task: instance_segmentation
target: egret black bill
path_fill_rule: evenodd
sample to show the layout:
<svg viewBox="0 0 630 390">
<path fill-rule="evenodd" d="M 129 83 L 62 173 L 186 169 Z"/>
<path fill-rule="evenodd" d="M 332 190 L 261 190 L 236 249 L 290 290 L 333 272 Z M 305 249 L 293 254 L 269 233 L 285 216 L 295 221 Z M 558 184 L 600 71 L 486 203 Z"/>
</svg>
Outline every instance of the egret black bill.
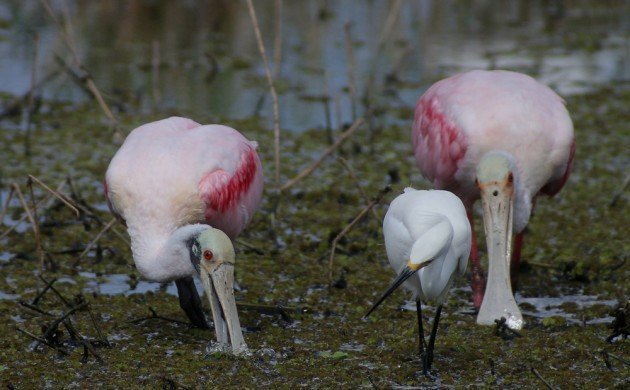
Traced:
<svg viewBox="0 0 630 390">
<path fill-rule="evenodd" d="M 429 260 L 419 265 L 418 268 L 414 269 L 410 268 L 407 264 L 382 295 L 363 317 L 363 318 L 367 318 L 386 298 L 390 295 L 402 284 L 419 270 L 431 264 L 432 260 Z"/>
</svg>

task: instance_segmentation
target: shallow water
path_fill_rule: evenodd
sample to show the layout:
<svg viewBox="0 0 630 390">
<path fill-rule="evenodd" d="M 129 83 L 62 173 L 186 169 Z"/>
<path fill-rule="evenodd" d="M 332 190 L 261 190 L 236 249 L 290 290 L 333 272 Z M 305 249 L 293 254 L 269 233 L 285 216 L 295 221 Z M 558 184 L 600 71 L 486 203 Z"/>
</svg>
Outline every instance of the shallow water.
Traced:
<svg viewBox="0 0 630 390">
<path fill-rule="evenodd" d="M 0 382 L 23 387 L 105 385 L 143 387 L 281 386 L 294 387 L 407 387 L 424 386 L 537 387 L 542 384 L 529 369 L 535 368 L 556 387 L 628 387 L 629 367 L 601 353 L 610 353 L 628 360 L 627 342 L 621 336 L 607 343 L 615 305 L 627 302 L 630 276 L 627 218 L 628 192 L 619 192 L 630 163 L 626 148 L 629 143 L 628 3 L 619 1 L 511 1 L 507 2 L 451 1 L 400 2 L 399 14 L 381 51 L 377 45 L 395 2 L 283 2 L 283 55 L 277 83 L 282 123 L 282 178 L 284 182 L 309 164 L 327 145 L 326 122 L 337 136 L 339 126 L 353 121 L 343 24 L 351 22 L 357 88 L 356 115 L 370 111 L 372 130 L 360 129 L 342 150 L 370 198 L 389 183 L 394 189 L 376 209 L 382 219 L 388 202 L 407 185 L 429 188 L 415 167 L 408 140 L 414 100 L 435 80 L 465 69 L 502 67 L 529 73 L 557 89 L 566 99 L 576 127 L 577 151 L 574 171 L 565 189 L 555 199 L 539 199 L 523 252 L 525 262 L 516 297 L 527 321 L 521 337 L 511 338 L 492 328 L 475 326 L 467 278 L 458 278 L 445 306 L 437 345 L 434 378 L 422 377 L 417 352 L 414 306 L 399 292 L 367 321 L 360 318 L 393 276 L 386 262 L 378 218 L 369 215 L 340 242 L 333 273 L 339 287 L 327 288 L 327 258 L 330 241 L 366 203 L 344 168 L 332 158 L 282 198 L 276 221 L 278 249 L 269 236 L 269 197 L 241 238 L 247 245 L 237 241 L 236 298 L 239 303 L 286 307 L 293 323 L 278 314 L 239 310 L 251 354 L 238 358 L 223 353 L 212 332 L 188 328 L 173 286 L 144 281 L 135 270 L 128 246 L 122 238 L 108 231 L 82 261 L 77 257 L 103 226 L 85 215 L 78 219 L 57 201 L 39 210 L 43 245 L 48 255 L 43 275 L 69 303 L 79 295 L 89 303 L 92 315 L 82 311 L 71 316 L 72 324 L 89 340 L 101 339 L 92 321 L 97 321 L 110 347 L 96 346 L 103 363 L 90 353 L 82 363 L 83 348 L 63 327 L 60 342 L 68 357 L 43 346 L 32 348 L 32 340 L 16 328 L 41 336 L 43 327 L 69 309 L 51 290 L 37 304 L 43 315 L 19 303 L 31 303 L 42 289 L 32 228 L 26 220 L 0 244 Z M 220 121 L 239 129 L 259 143 L 268 189 L 272 188 L 271 105 L 245 2 L 80 2 L 66 1 L 81 58 L 110 103 L 125 133 L 142 123 L 173 114 L 188 115 L 203 123 Z M 32 173 L 54 187 L 71 176 L 76 192 L 105 224 L 110 218 L 101 190 L 102 176 L 119 142 L 99 108 L 63 71 L 37 92 L 44 98 L 33 120 L 31 156 L 25 156 L 24 120 L 19 114 L 0 117 L 0 200 L 3 205 L 11 182 L 17 181 L 30 201 L 24 177 Z M 29 88 L 34 49 L 32 34 L 39 31 L 38 77 L 56 71 L 54 53 L 67 53 L 57 29 L 37 1 L 0 3 L 0 64 L 2 109 Z M 268 53 L 273 53 L 274 2 L 256 1 L 256 6 Z M 19 200 L 13 199 L 0 227 L 0 235 L 23 215 Z M 56 14 L 63 15 L 64 1 L 52 1 Z M 370 100 L 361 99 L 372 77 Z M 158 41 L 157 67 L 150 64 Z M 34 195 L 40 200 L 46 192 L 35 186 Z M 427 307 L 425 318 L 432 317 L 433 307 Z M 476 237 L 484 237 L 479 223 Z"/>
<path fill-rule="evenodd" d="M 322 2 L 312 1 L 288 1 L 283 5 L 282 22 L 283 35 L 281 69 L 276 82 L 280 97 L 282 127 L 291 132 L 330 125 L 334 128 L 352 120 L 352 105 L 348 92 L 348 57 L 343 25 L 350 23 L 355 64 L 353 68 L 358 99 L 371 83 L 374 90 L 385 88 L 386 94 L 378 97 L 398 106 L 411 106 L 430 82 L 449 74 L 470 69 L 506 68 L 532 74 L 565 96 L 589 91 L 630 78 L 627 3 L 622 1 L 583 1 L 578 4 L 560 1 L 459 2 L 426 0 L 421 2 L 401 2 L 392 28 L 386 29 L 386 22 L 392 8 L 392 2 L 372 2 L 368 7 L 361 1 Z M 108 93 L 121 109 L 135 108 L 147 113 L 165 109 L 226 119 L 247 118 L 257 112 L 270 118 L 271 102 L 245 2 L 204 1 L 164 3 L 120 0 L 105 3 L 73 1 L 53 2 L 54 10 L 61 15 L 66 7 L 71 19 L 76 47 L 98 86 Z M 35 0 L 0 4 L 0 19 L 6 26 L 0 40 L 0 91 L 16 94 L 24 94 L 30 86 L 34 51 L 33 34 L 39 33 L 38 74 L 41 78 L 55 69 L 55 53 L 63 53 L 63 42 L 58 29 Z M 41 94 L 46 100 L 85 102 L 92 98 L 77 85 L 61 74 L 43 87 Z M 270 1 L 256 4 L 268 54 L 273 60 L 274 3 Z M 355 103 L 356 115 L 363 115 L 364 107 Z"/>
</svg>

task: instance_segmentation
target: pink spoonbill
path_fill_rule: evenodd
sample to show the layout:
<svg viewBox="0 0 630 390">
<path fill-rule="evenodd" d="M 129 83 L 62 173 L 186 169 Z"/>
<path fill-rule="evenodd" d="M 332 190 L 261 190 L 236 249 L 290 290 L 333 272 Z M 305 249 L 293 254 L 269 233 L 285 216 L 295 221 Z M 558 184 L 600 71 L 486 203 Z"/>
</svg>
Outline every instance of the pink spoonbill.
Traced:
<svg viewBox="0 0 630 390">
<path fill-rule="evenodd" d="M 435 188 L 448 190 L 458 195 L 466 207 L 471 226 L 473 222 L 472 206 L 481 196 L 483 208 L 483 217 L 489 260 L 489 269 L 486 283 L 473 236 L 471 257 L 473 299 L 475 307 L 479 309 L 477 320 L 478 324 L 493 324 L 495 319 L 504 317 L 511 328 L 520 329 L 523 324 L 522 315 L 514 299 L 510 277 L 510 267 L 515 275 L 519 265 L 524 230 L 529 220 L 537 197 L 540 193 L 552 196 L 562 189 L 570 173 L 575 149 L 573 126 L 563 99 L 548 87 L 523 74 L 503 70 L 487 71 L 476 70 L 456 75 L 435 83 L 421 97 L 416 105 L 412 141 L 416 161 L 423 175 L 432 182 Z M 512 232 L 517 234 L 512 253 Z"/>
<path fill-rule="evenodd" d="M 437 190 L 420 191 L 409 188 L 392 201 L 383 221 L 383 231 L 387 255 L 391 266 L 398 273 L 397 277 L 364 317 L 366 317 L 374 310 L 397 288 L 403 283 L 414 295 L 416 302 L 420 352 L 423 364 L 423 373 L 426 375 L 431 367 L 435 340 L 443 303 L 451 286 L 454 276 L 465 272 L 471 248 L 471 229 L 465 208 L 460 199 L 450 192 Z M 422 300 L 437 303 L 437 308 L 428 345 L 425 349 L 425 341 L 423 332 L 421 304 Z"/>
<path fill-rule="evenodd" d="M 235 256 L 232 241 L 247 225 L 260 204 L 263 186 L 263 178 L 260 160 L 256 152 L 257 143 L 248 140 L 236 130 L 222 125 L 201 125 L 189 119 L 173 117 L 140 126 L 131 132 L 112 160 L 106 173 L 104 187 L 110 209 L 127 227 L 131 240 L 131 248 L 137 269 L 147 279 L 160 282 L 176 281 L 180 305 L 193 325 L 204 328 L 208 326 L 192 276 L 196 274 L 200 277 L 211 307 L 218 343 L 231 346 L 235 354 L 246 349 L 238 317 L 233 290 Z"/>
</svg>

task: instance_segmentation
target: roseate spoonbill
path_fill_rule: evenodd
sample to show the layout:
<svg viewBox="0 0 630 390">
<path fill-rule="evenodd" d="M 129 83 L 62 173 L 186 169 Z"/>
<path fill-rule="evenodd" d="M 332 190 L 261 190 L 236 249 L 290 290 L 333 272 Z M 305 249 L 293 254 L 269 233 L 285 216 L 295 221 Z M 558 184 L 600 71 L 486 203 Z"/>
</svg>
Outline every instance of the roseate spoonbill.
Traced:
<svg viewBox="0 0 630 390">
<path fill-rule="evenodd" d="M 173 117 L 138 127 L 130 133 L 110 163 L 104 185 L 109 206 L 113 213 L 126 224 L 131 240 L 131 247 L 136 267 L 145 278 L 158 282 L 176 281 L 180 305 L 195 326 L 209 328 L 192 277 L 196 273 L 201 279 L 212 310 L 217 342 L 231 345 L 235 354 L 246 349 L 239 321 L 233 293 L 233 272 L 235 257 L 231 240 L 245 228 L 261 201 L 263 182 L 261 164 L 256 151 L 257 144 L 248 140 L 236 130 L 222 125 L 202 125 L 185 118 Z"/>
<path fill-rule="evenodd" d="M 541 193 L 553 196 L 563 187 L 570 173 L 575 149 L 573 125 L 562 98 L 549 88 L 526 75 L 508 71 L 478 71 L 459 74 L 435 83 L 421 97 L 416 105 L 412 139 L 416 161 L 424 176 L 433 182 L 435 188 L 449 190 L 459 196 L 465 204 L 471 225 L 473 224 L 472 205 L 480 196 L 483 204 L 483 218 L 489 257 L 488 279 L 484 297 L 484 275 L 480 264 L 474 234 L 472 252 L 472 284 L 474 305 L 480 310 L 476 321 L 480 324 L 493 324 L 495 319 L 505 316 L 508 326 L 514 329 L 522 328 L 523 318 L 514 299 L 510 278 L 510 264 L 512 232 L 517 233 L 511 262 L 512 273 L 516 276 L 523 242 L 523 231 L 529 220 L 537 196 Z"/>
<path fill-rule="evenodd" d="M 384 218 L 383 231 L 387 255 L 391 266 L 398 273 L 397 277 L 367 313 L 365 318 L 374 310 L 397 288 L 403 283 L 415 295 L 419 336 L 419 347 L 423 362 L 423 373 L 426 375 L 431 367 L 435 340 L 443 303 L 456 273 L 464 274 L 471 248 L 471 229 L 464 206 L 459 198 L 450 192 L 438 190 L 421 191 L 406 187 L 403 193 L 393 200 Z M 425 342 L 422 323 L 421 300 L 437 303 L 437 307 L 428 346 L 425 352 Z"/>
</svg>

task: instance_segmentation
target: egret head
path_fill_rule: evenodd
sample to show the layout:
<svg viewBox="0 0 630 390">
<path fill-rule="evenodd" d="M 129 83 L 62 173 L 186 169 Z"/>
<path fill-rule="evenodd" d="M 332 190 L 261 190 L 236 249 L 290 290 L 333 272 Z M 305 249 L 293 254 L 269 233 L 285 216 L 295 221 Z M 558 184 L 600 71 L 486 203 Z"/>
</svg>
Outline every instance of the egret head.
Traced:
<svg viewBox="0 0 630 390">
<path fill-rule="evenodd" d="M 202 281 L 211 306 L 218 342 L 224 344 L 231 344 L 233 352 L 237 354 L 246 350 L 246 345 L 243 338 L 235 302 L 233 290 L 234 286 L 234 272 L 235 252 L 231 241 L 227 235 L 220 230 L 210 227 L 190 239 L 189 243 L 191 263 L 199 275 Z"/>
</svg>

